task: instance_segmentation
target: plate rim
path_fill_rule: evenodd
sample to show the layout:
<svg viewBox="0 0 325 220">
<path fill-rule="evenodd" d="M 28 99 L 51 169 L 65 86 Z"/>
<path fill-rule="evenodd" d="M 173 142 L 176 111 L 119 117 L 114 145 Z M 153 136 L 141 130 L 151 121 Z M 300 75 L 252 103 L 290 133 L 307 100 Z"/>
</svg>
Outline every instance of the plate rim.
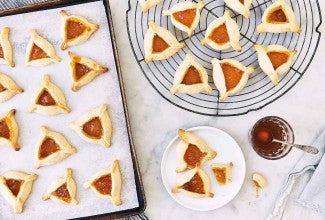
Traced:
<svg viewBox="0 0 325 220">
<path fill-rule="evenodd" d="M 173 138 L 171 140 L 166 147 L 163 154 L 160 167 L 160 172 L 163 184 L 165 189 L 168 193 L 173 199 L 175 201 L 182 206 L 189 209 L 197 211 L 203 211 L 201 212 L 215 210 L 223 207 L 232 201 L 238 194 L 243 186 L 244 181 L 246 176 L 246 162 L 245 157 L 241 148 L 235 139 L 229 134 L 223 130 L 215 127 L 209 126 L 194 126 L 196 127 L 191 127 L 185 130 L 188 131 L 194 131 L 204 129 L 217 131 L 222 133 L 232 139 L 236 144 L 236 148 L 238 148 L 241 155 L 243 159 L 243 164 L 244 174 L 242 179 L 240 183 L 240 188 L 239 186 L 238 190 L 231 199 L 221 206 L 207 209 L 201 209 L 189 206 L 181 202 L 174 197 L 171 192 L 167 187 L 166 179 L 165 178 L 163 174 L 163 167 L 165 166 L 166 154 L 166 153 L 170 148 L 174 142 L 178 139 L 178 135 L 177 135 Z"/>
</svg>

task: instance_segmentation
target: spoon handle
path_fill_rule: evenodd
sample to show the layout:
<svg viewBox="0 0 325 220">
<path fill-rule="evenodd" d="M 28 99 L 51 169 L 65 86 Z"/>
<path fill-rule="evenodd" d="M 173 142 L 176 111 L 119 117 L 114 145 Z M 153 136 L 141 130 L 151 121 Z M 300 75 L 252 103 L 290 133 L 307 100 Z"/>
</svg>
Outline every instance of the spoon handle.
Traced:
<svg viewBox="0 0 325 220">
<path fill-rule="evenodd" d="M 289 143 L 274 139 L 273 141 L 276 142 L 292 146 L 304 151 L 305 152 L 313 154 L 318 154 L 319 150 L 317 148 L 310 146 L 306 145 L 294 144 Z"/>
</svg>

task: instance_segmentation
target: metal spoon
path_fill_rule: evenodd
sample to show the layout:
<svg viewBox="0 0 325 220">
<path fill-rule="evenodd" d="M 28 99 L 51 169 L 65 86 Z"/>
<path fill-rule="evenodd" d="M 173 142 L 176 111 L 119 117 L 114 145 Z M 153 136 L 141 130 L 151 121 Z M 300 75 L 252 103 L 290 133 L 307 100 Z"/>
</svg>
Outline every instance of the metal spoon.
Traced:
<svg viewBox="0 0 325 220">
<path fill-rule="evenodd" d="M 316 148 L 312 146 L 304 145 L 289 143 L 275 139 L 273 137 L 272 142 L 275 142 L 287 145 L 298 148 L 299 149 L 305 152 L 313 154 L 318 154 L 319 150 Z"/>
</svg>

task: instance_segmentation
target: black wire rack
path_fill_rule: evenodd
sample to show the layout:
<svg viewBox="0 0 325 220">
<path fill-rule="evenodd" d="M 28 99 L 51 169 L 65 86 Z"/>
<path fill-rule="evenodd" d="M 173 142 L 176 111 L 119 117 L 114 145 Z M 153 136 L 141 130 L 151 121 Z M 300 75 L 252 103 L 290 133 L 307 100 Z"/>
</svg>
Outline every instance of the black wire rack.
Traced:
<svg viewBox="0 0 325 220">
<path fill-rule="evenodd" d="M 232 18 L 235 19 L 240 28 L 241 36 L 240 43 L 242 47 L 242 52 L 238 53 L 232 49 L 221 51 L 216 51 L 207 46 L 202 46 L 200 42 L 203 38 L 208 25 L 215 19 L 223 15 L 224 11 L 227 7 L 222 0 L 205 0 L 205 5 L 201 12 L 200 23 L 190 39 L 185 32 L 178 31 L 172 24 L 169 17 L 162 16 L 162 11 L 169 8 L 183 0 L 164 0 L 155 7 L 151 8 L 147 14 L 143 14 L 140 6 L 137 0 L 129 0 L 129 9 L 127 10 L 126 17 L 129 40 L 133 50 L 134 55 L 144 75 L 161 96 L 171 103 L 181 108 L 198 114 L 214 116 L 232 116 L 245 114 L 251 111 L 258 110 L 278 99 L 290 90 L 301 78 L 308 68 L 314 57 L 319 44 L 321 34 L 318 29 L 322 22 L 320 7 L 317 0 L 287 0 L 291 5 L 302 30 L 301 34 L 291 33 L 284 33 L 280 34 L 268 33 L 259 34 L 255 32 L 256 26 L 260 23 L 264 11 L 274 1 L 268 0 L 254 0 L 250 8 L 251 14 L 251 19 L 246 19 L 240 15 L 232 11 Z M 219 102 L 219 95 L 218 91 L 213 84 L 212 75 L 212 67 L 211 62 L 212 58 L 224 59 L 231 58 L 238 60 L 247 66 L 254 66 L 255 72 L 251 76 L 246 86 L 239 94 L 231 96 L 224 102 Z M 209 75 L 209 82 L 214 89 L 212 94 L 206 94 L 202 93 L 195 95 L 180 94 L 172 95 L 169 91 L 172 85 L 174 74 L 179 65 L 183 60 L 185 56 L 189 52 L 193 54 L 196 60 L 200 62 L 206 69 Z M 174 34 L 180 42 L 184 42 L 187 46 L 172 57 L 166 60 L 152 62 L 148 64 L 144 62 L 144 55 L 143 40 L 150 20 L 154 20 L 159 25 L 166 28 Z M 274 86 L 268 77 L 263 73 L 258 64 L 257 55 L 253 47 L 256 43 L 264 45 L 277 44 L 283 45 L 289 49 L 297 51 L 291 67 L 289 71 L 281 76 L 278 86 Z"/>
</svg>

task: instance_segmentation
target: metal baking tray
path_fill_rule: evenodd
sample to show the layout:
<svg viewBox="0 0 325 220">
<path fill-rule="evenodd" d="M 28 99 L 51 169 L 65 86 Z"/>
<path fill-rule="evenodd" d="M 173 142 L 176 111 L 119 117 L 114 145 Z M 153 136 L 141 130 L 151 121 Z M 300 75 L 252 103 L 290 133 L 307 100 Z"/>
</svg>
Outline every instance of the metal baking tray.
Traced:
<svg viewBox="0 0 325 220">
<path fill-rule="evenodd" d="M 111 39 L 116 69 L 118 76 L 119 84 L 123 105 L 124 110 L 129 143 L 133 165 L 134 175 L 136 187 L 138 202 L 139 206 L 135 208 L 97 215 L 91 216 L 85 216 L 78 219 L 90 218 L 103 219 L 110 219 L 121 218 L 130 216 L 142 213 L 146 209 L 146 204 L 145 195 L 138 163 L 134 145 L 132 138 L 132 135 L 128 113 L 123 81 L 116 43 L 111 12 L 108 0 L 51 0 L 44 2 L 30 5 L 6 10 L 0 11 L 0 17 L 4 17 L 6 16 L 32 12 L 44 10 L 53 9 L 74 5 L 82 4 L 92 2 L 102 1 L 105 8 Z"/>
</svg>

